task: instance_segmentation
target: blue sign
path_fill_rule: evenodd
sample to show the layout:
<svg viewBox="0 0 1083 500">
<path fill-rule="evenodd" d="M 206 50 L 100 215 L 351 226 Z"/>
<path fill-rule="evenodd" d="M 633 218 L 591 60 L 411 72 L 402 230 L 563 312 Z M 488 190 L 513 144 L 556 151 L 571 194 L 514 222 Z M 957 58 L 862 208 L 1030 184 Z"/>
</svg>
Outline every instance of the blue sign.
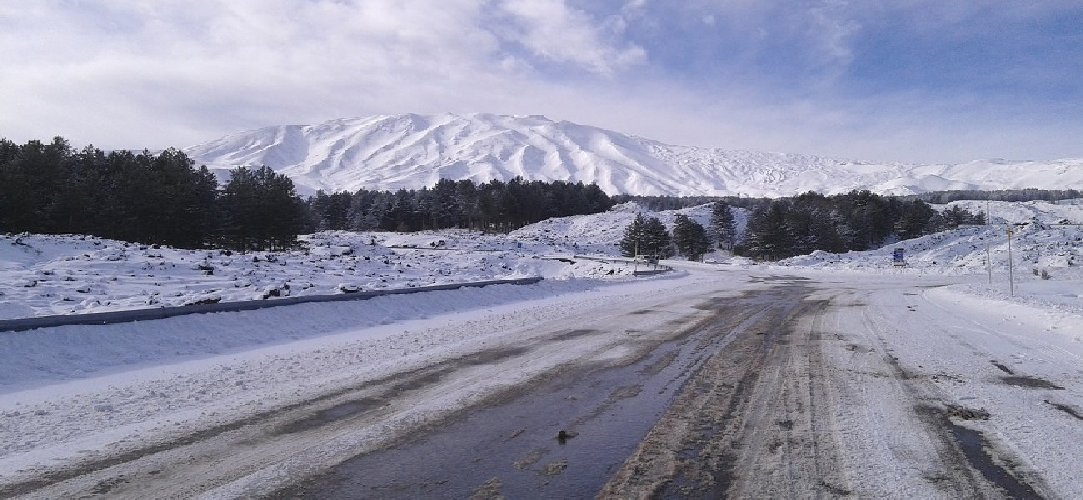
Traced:
<svg viewBox="0 0 1083 500">
<path fill-rule="evenodd" d="M 895 248 L 893 254 L 893 263 L 900 263 L 904 262 L 904 248 Z"/>
</svg>

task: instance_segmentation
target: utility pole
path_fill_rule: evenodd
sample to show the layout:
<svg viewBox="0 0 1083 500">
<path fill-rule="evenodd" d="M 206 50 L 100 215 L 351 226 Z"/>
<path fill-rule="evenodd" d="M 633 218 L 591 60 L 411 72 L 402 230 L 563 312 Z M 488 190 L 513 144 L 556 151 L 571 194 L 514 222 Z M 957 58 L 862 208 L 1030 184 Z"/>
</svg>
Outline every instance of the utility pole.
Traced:
<svg viewBox="0 0 1083 500">
<path fill-rule="evenodd" d="M 992 285 L 991 254 L 991 250 L 990 250 L 992 234 L 989 234 L 989 238 L 986 239 L 986 259 L 988 279 L 988 283 Z M 986 203 L 987 207 L 986 211 L 987 229 L 991 227 L 991 220 L 990 203 L 987 198 Z M 992 233 L 991 231 L 987 231 L 988 233 Z"/>
<path fill-rule="evenodd" d="M 634 248 L 634 258 L 633 256 L 634 264 L 634 274 L 638 272 L 639 253 L 638 251 L 639 241 L 638 236 L 635 241 Z"/>
<path fill-rule="evenodd" d="M 1010 295 L 1014 297 L 1014 281 L 1012 249 L 1011 241 L 1013 233 L 1013 229 L 1010 223 L 1006 225 L 1007 229 L 1008 248 L 1009 268 L 1009 277 Z"/>
</svg>

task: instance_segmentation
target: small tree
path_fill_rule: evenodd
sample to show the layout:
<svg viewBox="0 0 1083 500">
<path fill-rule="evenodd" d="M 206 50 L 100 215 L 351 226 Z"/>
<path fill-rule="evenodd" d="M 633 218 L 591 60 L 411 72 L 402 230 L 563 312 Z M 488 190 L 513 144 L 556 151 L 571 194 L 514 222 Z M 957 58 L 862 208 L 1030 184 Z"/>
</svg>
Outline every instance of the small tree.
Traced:
<svg viewBox="0 0 1083 500">
<path fill-rule="evenodd" d="M 683 214 L 676 214 L 675 223 L 673 233 L 673 240 L 680 254 L 686 256 L 689 260 L 696 261 L 701 259 L 703 255 L 710 250 L 710 243 L 705 230 L 703 226 Z"/>
<path fill-rule="evenodd" d="M 655 255 L 661 257 L 669 257 L 672 253 L 670 247 L 671 239 L 668 231 L 658 218 L 653 217 L 649 218 L 645 217 L 641 214 L 637 214 L 634 220 L 626 228 L 620 244 L 622 255 L 630 257 L 635 256 L 638 250 L 638 255 Z"/>
</svg>

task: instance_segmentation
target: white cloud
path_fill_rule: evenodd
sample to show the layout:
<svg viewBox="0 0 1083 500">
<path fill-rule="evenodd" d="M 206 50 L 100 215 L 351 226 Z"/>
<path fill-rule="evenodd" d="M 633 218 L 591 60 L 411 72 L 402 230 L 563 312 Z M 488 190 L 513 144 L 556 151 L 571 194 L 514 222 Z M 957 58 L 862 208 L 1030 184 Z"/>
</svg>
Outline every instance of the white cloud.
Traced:
<svg viewBox="0 0 1083 500">
<path fill-rule="evenodd" d="M 596 21 L 583 12 L 570 7 L 562 0 L 506 0 L 502 5 L 503 11 L 510 15 L 514 23 L 512 28 L 503 32 L 509 39 L 520 44 L 537 56 L 556 62 L 577 64 L 601 75 L 612 75 L 617 71 L 642 62 L 646 59 L 645 50 L 633 44 L 621 44 L 618 38 L 624 27 L 621 17 L 617 16 L 607 19 L 604 25 L 608 30 L 598 29 Z"/>
<path fill-rule="evenodd" d="M 75 144 L 93 143 L 103 148 L 185 146 L 238 130 L 285 123 L 312 123 L 332 118 L 380 113 L 486 112 L 547 115 L 684 144 L 790 151 L 875 159 L 964 160 L 976 156 L 1037 157 L 1066 154 L 1083 129 L 1060 122 L 1036 125 L 1013 135 L 1020 125 L 991 115 L 975 122 L 973 110 L 915 94 L 866 99 L 832 94 L 829 83 L 853 63 L 853 46 L 867 20 L 885 6 L 820 1 L 798 4 L 744 0 L 690 2 L 689 33 L 663 33 L 677 38 L 723 31 L 748 42 L 726 56 L 737 62 L 787 36 L 817 64 L 823 86 L 810 90 L 801 82 L 784 95 L 759 86 L 753 69 L 731 73 L 710 88 L 672 78 L 660 71 L 646 48 L 629 41 L 632 30 L 654 23 L 663 4 L 629 0 L 602 16 L 557 0 L 252 0 L 0 1 L 0 50 L 6 57 L 0 77 L 0 135 L 17 141 L 63 134 Z M 965 20 L 972 9 L 946 16 Z M 1012 17 L 1035 15 L 1025 10 L 1012 10 Z"/>
<path fill-rule="evenodd" d="M 644 60 L 643 50 L 620 42 L 617 35 L 596 26 L 588 15 L 557 2 L 508 2 L 497 6 L 486 0 L 398 1 L 225 0 L 196 2 L 166 0 L 115 2 L 32 2 L 25 8 L 7 7 L 0 11 L 0 50 L 10 55 L 0 76 L 0 133 L 18 140 L 63 133 L 74 141 L 117 147 L 183 145 L 236 129 L 382 112 L 489 111 L 512 104 L 544 112 L 543 96 L 560 86 L 538 80 L 529 57 L 536 57 L 608 76 Z M 515 16 L 514 30 L 502 29 L 486 24 L 496 11 Z M 502 49 L 512 38 L 530 51 L 517 55 Z"/>
<path fill-rule="evenodd" d="M 812 22 L 809 28 L 811 37 L 819 46 L 821 56 L 826 65 L 833 66 L 840 71 L 845 69 L 853 60 L 853 54 L 850 45 L 851 39 L 860 29 L 860 24 L 849 17 L 850 7 L 849 3 L 844 0 L 828 0 L 809 9 L 808 16 Z"/>
</svg>

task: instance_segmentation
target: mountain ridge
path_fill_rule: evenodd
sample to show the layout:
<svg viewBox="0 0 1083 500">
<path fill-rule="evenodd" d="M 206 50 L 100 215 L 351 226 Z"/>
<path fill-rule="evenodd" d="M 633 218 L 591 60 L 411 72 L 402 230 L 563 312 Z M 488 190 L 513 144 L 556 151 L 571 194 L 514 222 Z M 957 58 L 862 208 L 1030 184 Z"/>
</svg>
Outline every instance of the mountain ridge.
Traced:
<svg viewBox="0 0 1083 500">
<path fill-rule="evenodd" d="M 948 189 L 1005 189 L 1028 188 L 1054 189 L 1083 185 L 1083 159 L 1067 159 L 1042 162 L 994 159 L 955 164 L 917 164 L 847 160 L 792 153 L 779 153 L 672 145 L 646 138 L 566 121 L 553 121 L 541 115 L 453 114 L 409 114 L 332 119 L 315 125 L 280 125 L 232 134 L 182 150 L 200 164 L 205 164 L 223 178 L 229 169 L 242 165 L 266 165 L 292 178 L 302 192 L 335 191 L 416 189 L 435 184 L 440 178 L 506 181 L 518 176 L 531 180 L 595 183 L 609 194 L 739 196 L 780 197 L 812 190 L 827 194 L 865 189 L 884 194 L 909 194 Z"/>
</svg>

